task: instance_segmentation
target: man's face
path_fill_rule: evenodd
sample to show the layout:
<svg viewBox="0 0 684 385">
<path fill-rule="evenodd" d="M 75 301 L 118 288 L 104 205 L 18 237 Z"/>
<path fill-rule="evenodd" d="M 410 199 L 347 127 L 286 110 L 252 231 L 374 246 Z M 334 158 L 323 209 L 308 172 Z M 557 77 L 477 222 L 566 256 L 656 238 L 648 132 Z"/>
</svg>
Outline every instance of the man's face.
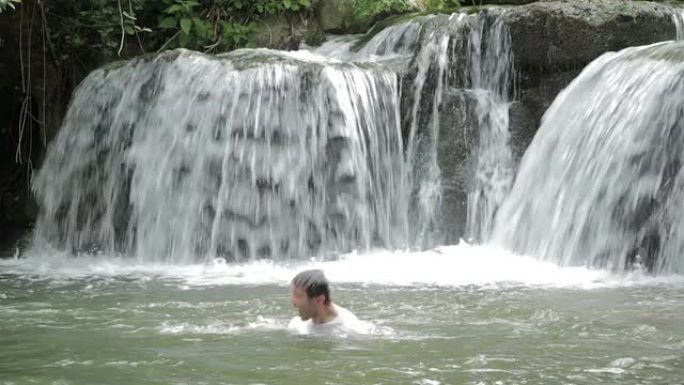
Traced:
<svg viewBox="0 0 684 385">
<path fill-rule="evenodd" d="M 296 308 L 301 319 L 305 321 L 310 319 L 316 316 L 319 307 L 323 300 L 322 301 L 323 296 L 309 298 L 304 288 L 295 286 L 292 286 L 291 291 L 291 299 L 292 305 Z"/>
</svg>

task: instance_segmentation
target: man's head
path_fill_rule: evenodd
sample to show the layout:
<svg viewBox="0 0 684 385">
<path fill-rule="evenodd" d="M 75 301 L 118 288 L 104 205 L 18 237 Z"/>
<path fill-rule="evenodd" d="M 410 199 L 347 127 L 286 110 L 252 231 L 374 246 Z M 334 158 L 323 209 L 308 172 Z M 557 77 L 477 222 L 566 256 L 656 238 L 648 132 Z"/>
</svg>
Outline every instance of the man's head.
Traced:
<svg viewBox="0 0 684 385">
<path fill-rule="evenodd" d="M 322 270 L 308 270 L 301 272 L 294 277 L 292 281 L 292 288 L 291 301 L 293 305 L 297 309 L 302 320 L 307 320 L 316 317 L 320 310 L 330 305 L 330 294 L 328 281 Z"/>
</svg>

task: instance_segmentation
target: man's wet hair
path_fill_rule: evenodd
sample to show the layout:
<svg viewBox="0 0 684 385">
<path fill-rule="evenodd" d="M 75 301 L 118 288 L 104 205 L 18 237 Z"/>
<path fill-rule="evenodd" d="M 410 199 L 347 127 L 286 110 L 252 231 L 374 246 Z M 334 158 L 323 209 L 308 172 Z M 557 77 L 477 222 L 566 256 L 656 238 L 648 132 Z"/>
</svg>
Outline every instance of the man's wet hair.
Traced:
<svg viewBox="0 0 684 385">
<path fill-rule="evenodd" d="M 330 304 L 330 294 L 329 283 L 322 270 L 316 269 L 303 271 L 296 275 L 292 280 L 292 285 L 305 289 L 308 297 L 312 298 L 323 294 L 325 298 L 325 304 Z"/>
</svg>

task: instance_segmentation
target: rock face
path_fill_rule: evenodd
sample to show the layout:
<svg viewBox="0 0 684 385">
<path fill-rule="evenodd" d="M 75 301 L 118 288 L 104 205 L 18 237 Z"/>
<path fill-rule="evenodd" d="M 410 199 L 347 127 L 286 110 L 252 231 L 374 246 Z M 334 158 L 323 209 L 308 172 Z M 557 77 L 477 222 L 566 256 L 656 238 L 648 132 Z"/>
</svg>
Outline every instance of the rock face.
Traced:
<svg viewBox="0 0 684 385">
<path fill-rule="evenodd" d="M 279 16 L 269 17 L 256 22 L 255 40 L 256 46 L 287 50 L 296 50 L 302 42 L 311 45 L 318 45 L 324 40 L 325 36 L 320 24 L 314 18 L 303 18 Z"/>
<path fill-rule="evenodd" d="M 526 70 L 540 70 L 544 72 L 556 72 L 583 67 L 591 61 L 606 52 L 675 38 L 675 27 L 672 21 L 672 7 L 658 3 L 646 2 L 605 1 L 575 2 L 552 1 L 535 3 L 509 9 L 505 16 L 506 21 L 511 31 L 513 48 L 518 68 Z"/>
<path fill-rule="evenodd" d="M 516 103 L 511 107 L 511 130 L 513 149 L 517 158 L 521 157 L 534 135 L 546 110 L 560 91 L 570 83 L 586 65 L 604 53 L 632 46 L 645 45 L 676 38 L 676 29 L 672 18 L 673 8 L 665 4 L 643 1 L 604 1 L 554 1 L 538 2 L 508 9 L 504 17 L 510 29 L 518 79 L 519 92 Z"/>
<path fill-rule="evenodd" d="M 320 26 L 325 32 L 338 33 L 344 32 L 348 29 L 350 21 L 353 19 L 354 7 L 355 0 L 321 0 L 318 5 L 318 17 Z"/>
<path fill-rule="evenodd" d="M 446 91 L 440 113 L 443 117 L 440 119 L 439 134 L 440 139 L 437 146 L 438 162 L 441 172 L 442 197 L 438 219 L 438 228 L 444 232 L 441 238 L 445 243 L 455 244 L 466 234 L 466 219 L 468 212 L 468 196 L 469 186 L 472 182 L 472 171 L 475 165 L 476 157 L 472 150 L 478 145 L 479 136 L 476 125 L 471 124 L 462 125 L 469 110 L 473 109 L 475 104 L 462 89 L 452 88 Z"/>
</svg>

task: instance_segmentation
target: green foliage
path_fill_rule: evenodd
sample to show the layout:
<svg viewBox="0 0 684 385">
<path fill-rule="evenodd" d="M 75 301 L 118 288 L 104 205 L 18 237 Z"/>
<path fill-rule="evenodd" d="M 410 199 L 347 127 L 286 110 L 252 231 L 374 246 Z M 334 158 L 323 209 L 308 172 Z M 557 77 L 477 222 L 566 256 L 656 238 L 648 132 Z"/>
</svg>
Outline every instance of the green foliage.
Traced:
<svg viewBox="0 0 684 385">
<path fill-rule="evenodd" d="M 143 10 L 144 2 L 140 0 L 88 0 L 82 1 L 54 0 L 43 4 L 47 24 L 43 27 L 49 32 L 50 41 L 54 42 L 56 59 L 63 62 L 74 60 L 85 62 L 90 58 L 98 56 L 108 59 L 118 56 L 128 37 L 144 33 L 150 33 L 151 29 L 139 26 L 136 15 Z M 24 0 L 27 4 L 30 0 Z"/>
<path fill-rule="evenodd" d="M 256 20 L 261 17 L 303 13 L 311 11 L 311 0 L 52 0 L 42 2 L 45 11 L 48 31 L 59 61 L 72 61 L 88 63 L 109 61 L 118 57 L 129 57 L 137 54 L 181 47 L 206 52 L 214 52 L 231 50 L 236 48 L 252 46 Z M 41 4 L 34 0 L 23 0 L 23 2 Z M 10 1 L 16 2 L 21 0 L 0 0 L 0 4 Z"/>
<path fill-rule="evenodd" d="M 424 4 L 427 11 L 434 11 L 439 12 L 453 9 L 462 6 L 458 0 L 424 0 Z"/>
<path fill-rule="evenodd" d="M 13 9 L 15 9 L 15 5 L 21 3 L 21 0 L 0 0 L 0 14 L 8 8 Z"/>
<path fill-rule="evenodd" d="M 213 42 L 215 36 L 212 32 L 212 24 L 202 14 L 199 9 L 201 4 L 197 1 L 191 0 L 163 0 L 164 9 L 159 17 L 157 27 L 163 30 L 170 30 L 176 32 L 177 39 L 173 39 L 167 46 L 171 48 L 180 47 L 188 47 L 193 48 L 210 46 Z"/>
<path fill-rule="evenodd" d="M 182 0 L 162 0 L 164 7 L 162 14 L 159 18 L 157 27 L 162 29 L 175 31 L 179 39 L 169 42 L 168 48 L 181 47 L 209 50 L 225 50 L 253 45 L 252 38 L 255 28 L 252 18 L 260 16 L 272 16 L 287 12 L 300 12 L 311 6 L 310 0 L 216 0 L 210 1 Z"/>
<path fill-rule="evenodd" d="M 379 15 L 396 14 L 408 11 L 411 7 L 408 0 L 356 0 L 355 4 L 354 17 L 358 20 L 371 20 L 375 18 Z"/>
</svg>

